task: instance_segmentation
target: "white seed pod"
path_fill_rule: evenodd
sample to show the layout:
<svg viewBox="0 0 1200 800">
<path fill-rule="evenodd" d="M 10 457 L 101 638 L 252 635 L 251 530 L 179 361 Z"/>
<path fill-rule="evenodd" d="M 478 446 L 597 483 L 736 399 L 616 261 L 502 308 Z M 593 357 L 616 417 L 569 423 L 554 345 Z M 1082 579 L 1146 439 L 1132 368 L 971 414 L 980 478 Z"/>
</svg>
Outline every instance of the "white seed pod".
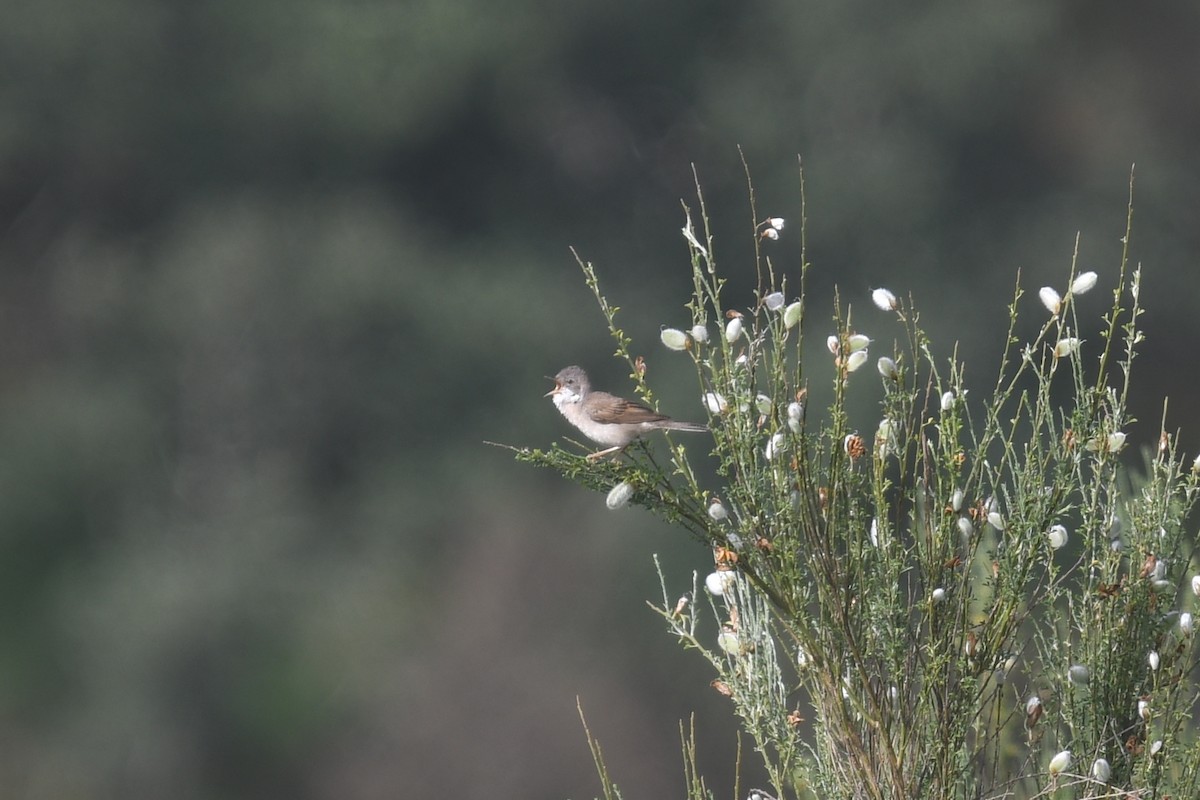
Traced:
<svg viewBox="0 0 1200 800">
<path fill-rule="evenodd" d="M 1146 699 L 1139 699 L 1137 705 L 1137 712 L 1139 717 L 1145 722 L 1149 722 L 1152 716 L 1152 710 L 1149 701 Z"/>
<path fill-rule="evenodd" d="M 785 296 L 780 292 L 772 292 L 763 298 L 766 308 L 770 311 L 776 311 L 784 306 L 785 302 Z"/>
<path fill-rule="evenodd" d="M 760 415 L 769 415 L 772 408 L 772 403 L 771 398 L 764 394 L 760 393 L 756 395 L 755 402 L 755 407 Z"/>
<path fill-rule="evenodd" d="M 717 635 L 717 644 L 720 649 L 727 654 L 732 655 L 737 655 L 741 653 L 741 647 L 739 638 L 736 632 L 728 629 L 724 629 Z"/>
<path fill-rule="evenodd" d="M 780 231 L 784 228 L 785 224 L 785 219 L 780 217 L 769 218 L 768 222 L 773 229 Z"/>
<path fill-rule="evenodd" d="M 763 237 L 773 240 L 779 240 L 779 233 L 777 229 L 769 228 L 764 230 L 762 234 Z"/>
<path fill-rule="evenodd" d="M 831 354 L 837 356 L 840 352 L 840 338 L 836 335 L 831 335 L 827 337 L 827 348 Z"/>
<path fill-rule="evenodd" d="M 884 288 L 873 289 L 871 297 L 873 302 L 880 310 L 887 311 L 897 310 L 898 303 L 895 295 L 890 291 Z"/>
<path fill-rule="evenodd" d="M 1147 660 L 1151 670 L 1153 671 L 1157 671 L 1160 665 L 1160 655 L 1155 649 L 1149 652 Z"/>
<path fill-rule="evenodd" d="M 741 335 L 743 330 L 743 324 L 741 316 L 737 316 L 730 320 L 726 326 L 725 331 L 725 337 L 727 342 L 732 343 L 736 342 Z"/>
<path fill-rule="evenodd" d="M 1191 583 L 1192 591 L 1195 596 L 1200 597 L 1200 574 L 1192 576 Z"/>
<path fill-rule="evenodd" d="M 1164 579 L 1156 579 L 1151 581 L 1151 587 L 1154 592 L 1160 594 L 1166 594 L 1173 593 L 1176 587 L 1170 580 Z"/>
<path fill-rule="evenodd" d="M 974 528 L 970 519 L 965 516 L 960 516 L 957 521 L 957 524 L 961 534 L 965 537 L 971 537 L 974 532 Z"/>
<path fill-rule="evenodd" d="M 855 372 L 865 364 L 869 357 L 867 350 L 859 350 L 850 354 L 846 362 L 846 369 L 848 373 Z"/>
<path fill-rule="evenodd" d="M 783 318 L 785 329 L 790 329 L 799 323 L 802 315 L 803 305 L 801 301 L 796 301 L 787 306 L 784 311 Z"/>
<path fill-rule="evenodd" d="M 1039 297 L 1042 303 L 1052 315 L 1057 315 L 1061 307 L 1061 297 L 1052 287 L 1046 286 L 1039 289 Z"/>
<path fill-rule="evenodd" d="M 952 391 L 946 391 L 941 395 L 940 402 L 940 408 L 942 412 L 947 412 L 953 408 L 956 398 L 956 394 Z"/>
<path fill-rule="evenodd" d="M 882 458 L 888 454 L 893 432 L 893 425 L 890 419 L 884 418 L 879 423 L 875 437 L 875 450 L 877 457 Z"/>
<path fill-rule="evenodd" d="M 634 488 L 629 482 L 621 482 L 611 489 L 606 498 L 606 504 L 609 510 L 616 510 L 624 507 L 628 504 L 634 493 Z"/>
<path fill-rule="evenodd" d="M 1200 455 L 1197 455 L 1193 461 L 1192 470 L 1195 474 L 1196 473 L 1200 472 Z"/>
<path fill-rule="evenodd" d="M 939 604 L 945 601 L 946 597 L 946 592 L 944 588 L 939 587 L 934 589 L 931 595 L 931 599 L 934 604 Z"/>
<path fill-rule="evenodd" d="M 1098 278 L 1097 272 L 1092 271 L 1088 271 L 1080 274 L 1072 281 L 1071 290 L 1071 294 L 1083 294 L 1092 289 L 1096 285 Z"/>
<path fill-rule="evenodd" d="M 1193 615 L 1189 612 L 1184 612 L 1180 614 L 1178 623 L 1180 631 L 1184 636 L 1190 636 L 1194 630 L 1194 620 Z"/>
<path fill-rule="evenodd" d="M 696 342 L 703 343 L 707 342 L 709 337 L 708 330 L 706 326 L 702 324 L 697 324 L 691 328 L 691 336 Z"/>
<path fill-rule="evenodd" d="M 660 338 L 663 344 L 670 349 L 679 351 L 687 349 L 688 343 L 688 335 L 684 332 L 680 330 L 672 328 L 663 328 L 660 333 Z"/>
<path fill-rule="evenodd" d="M 1031 716 L 1037 713 L 1041 707 L 1042 703 L 1039 696 L 1035 695 L 1031 695 L 1028 699 L 1025 705 L 1025 710 L 1027 717 Z"/>
<path fill-rule="evenodd" d="M 1152 758 L 1158 755 L 1158 754 L 1162 749 L 1164 744 L 1163 740 L 1155 740 L 1151 745 L 1149 750 L 1149 754 Z"/>
<path fill-rule="evenodd" d="M 1109 762 L 1103 758 L 1097 758 L 1093 763 L 1091 770 L 1091 774 L 1094 779 L 1101 783 L 1107 783 L 1111 775 L 1111 768 Z"/>
<path fill-rule="evenodd" d="M 962 489 L 956 489 L 952 495 L 950 503 L 952 510 L 957 513 L 957 512 L 961 511 L 965 495 Z"/>
<path fill-rule="evenodd" d="M 1049 763 L 1048 770 L 1051 775 L 1055 776 L 1065 771 L 1070 767 L 1072 760 L 1072 753 L 1068 750 L 1063 750 L 1056 754 Z"/>
<path fill-rule="evenodd" d="M 737 579 L 736 574 L 730 570 L 719 570 L 711 573 L 705 578 L 705 586 L 707 591 L 714 596 L 722 596 L 727 592 L 733 589 Z"/>
<path fill-rule="evenodd" d="M 867 348 L 871 342 L 870 338 L 862 334 L 855 334 L 848 337 L 847 342 L 850 354 Z"/>
<path fill-rule="evenodd" d="M 992 511 L 987 514 L 987 523 L 1000 532 L 1005 529 L 1005 522 L 1001 514 L 996 511 Z"/>
<path fill-rule="evenodd" d="M 1074 355 L 1079 351 L 1081 344 L 1081 340 L 1076 337 L 1066 337 L 1057 342 L 1054 349 L 1054 355 L 1059 358 Z"/>
<path fill-rule="evenodd" d="M 884 379 L 895 381 L 898 379 L 899 375 L 897 366 L 894 360 L 886 356 L 880 358 L 877 363 L 877 367 L 880 374 Z"/>
<path fill-rule="evenodd" d="M 1066 527 L 1060 524 L 1055 524 L 1050 527 L 1047 534 L 1048 536 L 1050 547 L 1055 550 L 1060 549 L 1066 545 L 1069 539 L 1069 533 Z"/>
<path fill-rule="evenodd" d="M 728 511 L 718 498 L 714 497 L 708 507 L 708 515 L 715 521 L 720 522 L 728 519 Z"/>
<path fill-rule="evenodd" d="M 706 392 L 703 397 L 704 405 L 711 414 L 716 415 L 723 414 L 727 409 L 727 401 L 721 394 L 714 392 Z"/>
<path fill-rule="evenodd" d="M 794 401 L 787 406 L 787 423 L 792 432 L 799 434 L 804 417 L 804 405 L 797 401 Z"/>
<path fill-rule="evenodd" d="M 776 432 L 769 440 L 764 450 L 765 458 L 769 461 L 774 459 L 778 452 L 784 446 L 784 435 L 780 432 Z"/>
<path fill-rule="evenodd" d="M 872 518 L 869 530 L 869 537 L 873 546 L 878 547 L 879 545 L 879 527 L 877 518 Z"/>
<path fill-rule="evenodd" d="M 1124 447 L 1127 436 L 1124 432 L 1117 431 L 1111 434 L 1107 438 L 1107 444 L 1108 452 L 1113 453 L 1117 453 Z"/>
<path fill-rule="evenodd" d="M 1161 580 L 1166 578 L 1168 563 L 1166 558 L 1156 558 L 1153 567 L 1151 575 L 1152 580 Z"/>
<path fill-rule="evenodd" d="M 1085 665 L 1080 664 L 1070 665 L 1067 674 L 1067 680 L 1073 685 L 1081 686 L 1087 684 L 1090 680 L 1090 669 Z"/>
</svg>

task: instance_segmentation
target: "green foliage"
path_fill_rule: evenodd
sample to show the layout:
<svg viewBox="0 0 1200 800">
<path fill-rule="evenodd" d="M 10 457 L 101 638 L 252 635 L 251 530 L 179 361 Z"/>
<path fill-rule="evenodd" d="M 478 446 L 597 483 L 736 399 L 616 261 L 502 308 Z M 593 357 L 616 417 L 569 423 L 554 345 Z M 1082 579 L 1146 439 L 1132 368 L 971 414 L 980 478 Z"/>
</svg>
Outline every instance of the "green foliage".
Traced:
<svg viewBox="0 0 1200 800">
<path fill-rule="evenodd" d="M 1090 339 L 1081 304 L 1098 277 L 1071 266 L 1065 293 L 1043 288 L 1036 312 L 1049 318 L 1026 336 L 1019 285 L 1011 300 L 1004 352 L 991 393 L 980 403 L 968 397 L 965 362 L 938 354 L 912 302 L 877 289 L 865 314 L 836 296 L 828 353 L 805 346 L 807 260 L 794 270 L 781 270 L 764 250 L 784 223 L 765 219 L 752 232 L 759 287 L 748 308 L 726 302 L 702 195 L 699 231 L 686 208 L 694 286 L 687 337 L 664 333 L 664 343 L 683 342 L 710 414 L 718 489 L 702 485 L 684 447 L 671 445 L 669 463 L 657 463 L 650 446 L 639 442 L 623 458 L 596 462 L 562 449 L 517 451 L 518 460 L 554 469 L 575 482 L 602 492 L 629 483 L 633 502 L 659 514 L 714 550 L 715 571 L 676 601 L 663 570 L 660 613 L 674 637 L 710 661 L 779 797 L 923 798 L 1197 796 L 1200 747 L 1189 717 L 1196 702 L 1196 638 L 1186 590 L 1190 552 L 1184 524 L 1198 494 L 1197 470 L 1184 464 L 1166 427 L 1143 447 L 1145 470 L 1132 480 L 1121 468 L 1131 419 L 1126 409 L 1139 331 L 1140 270 L 1127 267 L 1132 194 L 1123 251 L 1103 324 Z M 654 398 L 589 264 L 580 263 L 644 400 Z M 864 421 L 850 400 L 874 378 L 884 385 L 879 417 Z M 806 407 L 822 383 L 831 385 L 828 406 L 820 416 Z M 898 342 L 882 359 L 866 355 L 884 337 Z"/>
</svg>

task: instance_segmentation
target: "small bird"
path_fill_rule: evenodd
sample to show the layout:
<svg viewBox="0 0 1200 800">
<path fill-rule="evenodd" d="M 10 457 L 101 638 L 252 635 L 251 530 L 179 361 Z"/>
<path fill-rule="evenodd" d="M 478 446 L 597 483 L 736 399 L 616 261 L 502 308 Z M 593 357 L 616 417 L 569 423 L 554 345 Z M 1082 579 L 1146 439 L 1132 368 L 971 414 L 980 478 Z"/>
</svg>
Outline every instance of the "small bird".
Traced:
<svg viewBox="0 0 1200 800">
<path fill-rule="evenodd" d="M 584 370 L 577 366 L 570 366 L 561 370 L 554 378 L 556 387 L 547 393 L 563 416 L 589 439 L 609 448 L 589 455 L 589 459 L 594 460 L 623 449 L 636 439 L 649 431 L 663 429 L 693 432 L 707 431 L 707 426 L 674 420 L 634 401 L 629 401 L 605 392 L 592 390 L 589 379 Z"/>
</svg>

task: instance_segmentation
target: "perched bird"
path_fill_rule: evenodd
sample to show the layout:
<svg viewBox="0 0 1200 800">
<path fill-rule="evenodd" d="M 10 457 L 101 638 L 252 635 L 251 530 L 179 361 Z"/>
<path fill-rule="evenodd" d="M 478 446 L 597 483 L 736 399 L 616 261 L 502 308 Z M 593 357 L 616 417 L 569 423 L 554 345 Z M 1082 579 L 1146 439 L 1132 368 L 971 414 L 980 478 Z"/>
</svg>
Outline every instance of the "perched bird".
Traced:
<svg viewBox="0 0 1200 800">
<path fill-rule="evenodd" d="M 674 420 L 634 401 L 629 401 L 605 392 L 593 390 L 585 371 L 577 366 L 570 366 L 561 370 L 554 378 L 555 388 L 545 395 L 551 397 L 555 405 L 565 418 L 589 439 L 609 448 L 589 455 L 590 460 L 621 450 L 646 432 L 661 429 L 698 432 L 708 431 L 707 426 Z"/>
</svg>

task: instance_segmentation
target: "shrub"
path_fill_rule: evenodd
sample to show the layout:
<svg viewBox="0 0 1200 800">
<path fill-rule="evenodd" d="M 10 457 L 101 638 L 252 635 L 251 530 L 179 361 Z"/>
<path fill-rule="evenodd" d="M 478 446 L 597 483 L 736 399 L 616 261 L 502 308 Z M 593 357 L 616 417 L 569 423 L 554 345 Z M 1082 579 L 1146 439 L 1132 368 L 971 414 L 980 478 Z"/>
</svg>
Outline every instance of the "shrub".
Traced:
<svg viewBox="0 0 1200 800">
<path fill-rule="evenodd" d="M 725 297 L 701 194 L 698 229 L 685 206 L 693 282 L 689 324 L 664 330 L 664 344 L 694 362 L 698 393 L 709 410 L 718 488 L 703 485 L 684 447 L 671 442 L 669 462 L 660 466 L 648 444 L 634 443 L 620 458 L 593 461 L 562 447 L 517 450 L 518 460 L 554 469 L 577 483 L 605 493 L 624 483 L 631 501 L 661 515 L 714 552 L 714 571 L 677 600 L 678 580 L 662 574 L 661 616 L 671 634 L 710 662 L 773 786 L 752 796 L 846 798 L 1197 797 L 1200 750 L 1189 716 L 1196 702 L 1196 638 L 1190 591 L 1200 594 L 1200 576 L 1191 579 L 1185 521 L 1196 499 L 1199 465 L 1185 464 L 1169 431 L 1142 445 L 1143 469 L 1126 473 L 1120 462 L 1136 450 L 1126 436 L 1131 369 L 1138 343 L 1140 269 L 1128 269 L 1128 228 L 1120 266 L 1102 278 L 1071 265 L 1063 291 L 1043 287 L 1034 304 L 1018 286 L 1009 305 L 1007 343 L 990 395 L 978 402 L 964 387 L 964 364 L 929 341 L 913 302 L 881 288 L 853 307 L 838 297 L 825 346 L 804 348 L 809 322 L 805 258 L 796 273 L 784 274 L 764 252 L 767 240 L 784 235 L 783 219 L 765 219 L 753 232 L 759 286 L 749 306 L 736 309 Z M 644 402 L 654 397 L 589 263 L 579 261 Z M 1082 296 L 1100 282 L 1114 286 L 1097 336 L 1081 336 Z M 859 386 L 875 379 L 885 388 L 877 418 L 853 420 L 848 401 Z M 1018 336 L 1018 309 L 1045 319 L 1032 337 Z M 809 411 L 810 385 L 831 387 L 823 413 Z M 711 796 L 696 777 L 693 754 L 688 796 Z M 607 796 L 619 797 L 595 748 Z M 899 344 L 880 353 L 883 338 Z"/>
</svg>

